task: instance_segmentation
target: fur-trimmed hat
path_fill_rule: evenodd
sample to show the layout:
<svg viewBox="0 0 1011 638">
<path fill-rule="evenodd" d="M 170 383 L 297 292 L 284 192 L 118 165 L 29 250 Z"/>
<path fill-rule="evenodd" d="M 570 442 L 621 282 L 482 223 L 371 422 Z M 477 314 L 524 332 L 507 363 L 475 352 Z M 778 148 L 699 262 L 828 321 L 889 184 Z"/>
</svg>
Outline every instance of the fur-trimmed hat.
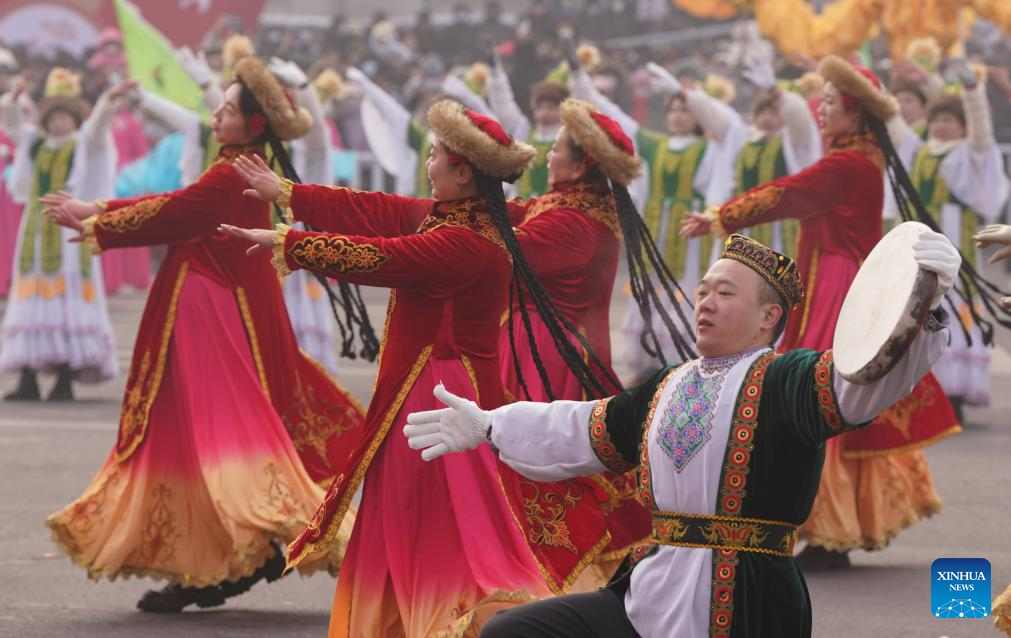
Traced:
<svg viewBox="0 0 1011 638">
<path fill-rule="evenodd" d="M 469 110 L 453 100 L 443 99 L 432 105 L 428 112 L 428 121 L 435 136 L 450 151 L 464 157 L 485 174 L 508 181 L 514 180 L 533 163 L 537 154 L 534 148 L 509 136 L 497 121 Z"/>
<path fill-rule="evenodd" d="M 641 173 L 641 160 L 635 153 L 633 142 L 624 132 L 616 121 L 599 112 L 595 106 L 586 101 L 568 98 L 561 105 L 561 116 L 563 124 L 575 142 L 599 167 L 605 176 L 623 185 L 627 185 Z"/>
<path fill-rule="evenodd" d="M 225 67 L 231 69 L 241 60 L 255 55 L 255 49 L 253 44 L 249 37 L 237 34 L 229 37 L 224 43 L 222 49 L 222 61 Z"/>
<path fill-rule="evenodd" d="M 942 113 L 947 113 L 958 119 L 963 127 L 966 127 L 966 116 L 962 100 L 959 95 L 942 94 L 933 100 L 929 105 L 927 111 L 927 121 L 928 123 L 936 116 Z"/>
<path fill-rule="evenodd" d="M 79 127 L 87 116 L 89 105 L 80 95 L 80 78 L 68 69 L 61 67 L 54 67 L 48 74 L 44 90 L 44 96 L 38 106 L 38 123 L 44 128 L 49 117 L 57 111 L 63 111 L 69 113 L 77 122 Z"/>
<path fill-rule="evenodd" d="M 898 104 L 894 97 L 883 91 L 880 82 L 872 72 L 866 68 L 854 65 L 835 55 L 828 55 L 818 63 L 818 71 L 826 80 L 830 82 L 843 94 L 850 97 L 858 103 L 864 111 L 884 122 L 888 120 L 898 112 Z"/>
<path fill-rule="evenodd" d="M 313 122 L 312 117 L 305 108 L 296 107 L 290 94 L 285 90 L 263 62 L 256 57 L 245 57 L 235 65 L 235 78 L 251 91 L 262 108 L 270 126 L 280 140 L 289 140 L 296 139 L 308 132 Z"/>
<path fill-rule="evenodd" d="M 761 276 L 781 297 L 789 310 L 797 306 L 804 300 L 804 291 L 797 265 L 794 260 L 769 248 L 757 241 L 740 234 L 732 234 L 726 240 L 720 258 L 734 260 L 744 264 Z"/>
<path fill-rule="evenodd" d="M 569 97 L 569 91 L 567 87 L 552 80 L 544 80 L 537 83 L 532 87 L 530 97 L 530 104 L 531 108 L 535 108 L 540 101 L 546 101 L 561 105 L 560 104 Z"/>
</svg>

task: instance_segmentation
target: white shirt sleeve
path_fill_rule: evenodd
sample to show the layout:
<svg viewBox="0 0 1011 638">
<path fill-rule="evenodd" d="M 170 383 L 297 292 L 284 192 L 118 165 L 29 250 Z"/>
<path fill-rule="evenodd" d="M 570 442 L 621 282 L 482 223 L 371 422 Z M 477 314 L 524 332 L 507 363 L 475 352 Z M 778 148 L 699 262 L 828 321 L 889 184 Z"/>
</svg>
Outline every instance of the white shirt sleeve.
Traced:
<svg viewBox="0 0 1011 638">
<path fill-rule="evenodd" d="M 486 90 L 488 102 L 496 117 L 511 135 L 516 139 L 525 140 L 529 138 L 532 127 L 530 122 L 523 113 L 516 101 L 507 75 L 501 67 L 497 65 L 491 71 L 487 81 Z"/>
<path fill-rule="evenodd" d="M 872 384 L 860 385 L 848 381 L 833 371 L 833 384 L 841 416 L 847 424 L 863 423 L 871 420 L 910 393 L 917 382 L 928 373 L 933 365 L 941 355 L 949 339 L 947 328 L 935 332 L 921 331 L 914 340 L 905 356 L 880 380 Z"/>
<path fill-rule="evenodd" d="M 570 75 L 570 91 L 573 97 L 590 101 L 605 115 L 617 121 L 626 135 L 635 140 L 640 127 L 639 123 L 596 89 L 585 70 L 580 70 Z"/>
<path fill-rule="evenodd" d="M 578 476 L 592 475 L 607 470 L 592 450 L 589 433 L 589 423 L 595 402 L 557 401 L 550 403 L 518 402 L 492 410 L 491 442 L 499 451 L 500 459 L 522 475 L 537 481 L 557 481 Z"/>
</svg>

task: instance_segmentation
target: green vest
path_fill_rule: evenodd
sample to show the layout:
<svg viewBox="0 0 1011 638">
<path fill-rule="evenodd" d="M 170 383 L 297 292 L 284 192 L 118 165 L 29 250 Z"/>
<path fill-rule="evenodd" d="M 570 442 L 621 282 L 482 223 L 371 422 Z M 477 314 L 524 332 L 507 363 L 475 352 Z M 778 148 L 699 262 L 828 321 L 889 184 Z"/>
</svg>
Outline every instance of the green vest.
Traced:
<svg viewBox="0 0 1011 638">
<path fill-rule="evenodd" d="M 694 179 L 708 142 L 703 138 L 679 151 L 669 149 L 667 136 L 640 128 L 637 137 L 640 153 L 649 165 L 650 193 L 644 214 L 644 221 L 657 243 L 664 260 L 676 278 L 682 277 L 685 269 L 687 239 L 680 235 L 681 222 L 690 210 L 701 209 L 705 197 L 694 190 Z M 701 237 L 700 242 L 700 272 L 705 272 L 709 265 L 712 242 Z M 667 219 L 665 237 L 660 238 L 660 231 Z"/>
<path fill-rule="evenodd" d="M 59 192 L 64 189 L 73 165 L 76 142 L 71 140 L 56 148 L 47 147 L 41 139 L 32 146 L 33 172 L 31 192 L 25 212 L 26 218 L 21 239 L 21 249 L 19 261 L 19 274 L 24 275 L 32 274 L 36 261 L 36 238 L 41 235 L 39 243 L 41 272 L 45 275 L 52 276 L 58 275 L 61 269 L 64 245 L 60 226 L 56 225 L 51 218 L 43 214 L 39 199 L 43 195 Z M 89 279 L 91 270 L 91 254 L 88 244 L 82 243 L 78 245 L 82 279 Z"/>
<path fill-rule="evenodd" d="M 426 164 L 431 148 L 431 141 L 427 130 L 415 122 L 411 122 L 408 129 L 408 142 L 410 146 L 417 154 L 416 188 L 414 196 L 420 198 L 426 198 L 431 197 L 431 190 L 427 172 Z"/>
<path fill-rule="evenodd" d="M 959 248 L 964 256 L 974 268 L 976 264 L 976 248 L 972 237 L 978 229 L 980 221 L 979 215 L 952 194 L 944 180 L 939 174 L 939 167 L 948 154 L 930 154 L 925 146 L 920 149 L 915 158 L 912 172 L 910 177 L 927 210 L 937 224 L 941 226 L 941 207 L 946 204 L 954 204 L 960 207 L 961 211 L 960 227 L 961 233 Z"/>
<path fill-rule="evenodd" d="M 783 135 L 779 134 L 760 140 L 747 142 L 738 153 L 735 167 L 737 190 L 735 194 L 739 195 L 756 187 L 788 175 L 783 148 Z M 748 229 L 749 236 L 769 247 L 773 247 L 773 224 L 779 224 L 783 252 L 792 258 L 796 258 L 799 221 L 794 218 L 776 222 L 761 224 Z"/>
<path fill-rule="evenodd" d="M 521 198 L 527 199 L 544 194 L 549 191 L 547 154 L 553 146 L 554 140 L 541 140 L 536 137 L 536 133 L 532 132 L 528 142 L 537 150 L 537 156 L 533 165 L 523 173 L 517 183 L 518 193 Z"/>
</svg>

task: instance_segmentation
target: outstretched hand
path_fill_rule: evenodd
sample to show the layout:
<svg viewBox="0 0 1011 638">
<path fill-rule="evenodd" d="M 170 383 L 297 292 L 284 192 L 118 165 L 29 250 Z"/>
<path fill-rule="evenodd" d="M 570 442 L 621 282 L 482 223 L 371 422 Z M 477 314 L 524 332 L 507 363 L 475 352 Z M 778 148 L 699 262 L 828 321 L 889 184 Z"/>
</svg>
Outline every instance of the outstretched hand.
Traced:
<svg viewBox="0 0 1011 638">
<path fill-rule="evenodd" d="M 217 230 L 228 236 L 249 241 L 253 244 L 246 252 L 247 255 L 252 256 L 265 251 L 269 252 L 272 248 L 275 231 L 266 229 L 245 229 L 226 224 L 220 224 Z"/>
<path fill-rule="evenodd" d="M 1000 245 L 1001 247 L 990 256 L 988 263 L 993 264 L 1006 259 L 1011 258 L 1011 225 L 995 224 L 991 224 L 979 231 L 972 237 L 976 242 L 977 248 L 985 248 L 991 245 Z"/>
<path fill-rule="evenodd" d="M 47 194 L 39 198 L 40 203 L 45 206 L 43 212 L 48 216 L 58 225 L 79 231 L 83 231 L 83 220 L 102 211 L 95 204 L 82 201 L 63 191 L 56 193 Z"/>
<path fill-rule="evenodd" d="M 422 459 L 429 461 L 450 452 L 459 452 L 475 448 L 486 440 L 487 434 L 492 418 L 491 413 L 480 409 L 474 402 L 452 394 L 440 383 L 433 391 L 434 397 L 449 407 L 442 409 L 419 412 L 409 414 L 403 433 L 408 439 L 409 446 L 413 449 L 422 449 Z"/>
<path fill-rule="evenodd" d="M 704 213 L 689 212 L 685 218 L 683 218 L 680 231 L 680 236 L 690 238 L 704 236 L 710 234 L 712 223 L 710 218 Z"/>
<path fill-rule="evenodd" d="M 281 180 L 260 156 L 254 155 L 251 160 L 248 156 L 240 156 L 235 159 L 233 166 L 238 174 L 244 179 L 251 188 L 244 190 L 243 195 L 267 202 L 274 202 L 281 197 Z"/>
</svg>

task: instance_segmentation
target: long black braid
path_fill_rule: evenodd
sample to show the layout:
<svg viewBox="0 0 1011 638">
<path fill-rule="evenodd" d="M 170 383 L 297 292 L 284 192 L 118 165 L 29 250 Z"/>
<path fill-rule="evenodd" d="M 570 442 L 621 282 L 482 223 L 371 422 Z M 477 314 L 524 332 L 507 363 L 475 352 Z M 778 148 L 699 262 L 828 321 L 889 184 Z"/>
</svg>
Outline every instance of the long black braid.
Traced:
<svg viewBox="0 0 1011 638">
<path fill-rule="evenodd" d="M 352 360 L 360 356 L 368 361 L 375 361 L 379 351 L 379 343 L 367 312 L 359 286 L 338 281 L 336 293 L 326 277 L 313 272 L 315 278 L 325 290 L 341 335 L 341 356 Z M 266 126 L 256 142 L 269 146 L 271 153 L 271 167 L 275 169 L 279 168 L 283 176 L 295 183 L 302 183 L 293 165 L 289 154 L 283 143 L 270 126 Z M 240 109 L 247 118 L 254 113 L 263 114 L 262 107 L 245 84 L 240 82 L 242 88 L 239 99 Z M 355 345 L 356 329 L 361 341 L 361 347 L 356 351 Z M 274 203 L 275 212 L 281 220 L 285 217 Z M 306 225 L 307 229 L 312 231 L 316 230 Z"/>
<path fill-rule="evenodd" d="M 1011 329 L 1011 311 L 1001 308 L 997 297 L 1007 294 L 981 275 L 972 265 L 965 255 L 959 250 L 962 262 L 956 282 L 952 289 L 969 310 L 973 322 L 980 327 L 984 343 L 988 345 L 993 342 L 994 322 Z M 887 176 L 897 205 L 904 221 L 917 221 L 926 225 L 936 232 L 943 232 L 925 207 L 889 136 L 885 123 L 878 118 L 865 113 L 866 123 L 883 152 Z M 974 293 L 978 293 L 979 298 L 989 314 L 989 318 L 982 316 L 973 303 Z M 958 321 L 968 342 L 973 343 L 968 328 Z M 958 316 L 958 310 L 950 299 L 949 304 L 954 312 L 953 316 Z"/>
<path fill-rule="evenodd" d="M 610 186 L 614 196 L 617 216 L 624 240 L 631 292 L 645 323 L 640 342 L 645 351 L 665 365 L 669 362 L 664 355 L 657 335 L 653 327 L 652 315 L 655 309 L 667 328 L 681 362 L 697 357 L 687 335 L 693 335 L 693 326 L 684 312 L 675 290 L 686 300 L 690 300 L 666 265 L 647 226 L 637 210 L 625 185 L 610 179 Z M 661 300 L 658 290 L 650 275 L 651 269 L 680 320 L 682 330 L 678 329 Z M 578 161 L 588 158 L 586 151 L 569 136 L 568 141 L 569 150 L 573 160 Z M 588 169 L 586 179 L 607 179 L 596 164 Z"/>
<path fill-rule="evenodd" d="M 524 256 L 510 221 L 501 179 L 489 176 L 475 168 L 474 173 L 478 191 L 488 204 L 493 222 L 502 237 L 513 260 L 513 281 L 510 287 L 509 314 L 510 336 L 512 326 L 513 291 L 516 293 L 516 300 L 528 338 L 533 358 L 548 398 L 552 401 L 556 398 L 536 346 L 524 294 L 528 292 L 539 315 L 551 335 L 556 349 L 587 395 L 593 397 L 607 396 L 621 389 L 621 384 L 599 358 L 580 331 L 561 313 L 550 299 Z M 517 363 L 514 367 L 521 387 L 529 399 L 530 394 Z M 569 340 L 566 333 L 575 338 L 586 352 L 590 362 L 584 360 L 582 354 Z M 511 335 L 510 341 L 516 361 L 515 343 Z"/>
</svg>

